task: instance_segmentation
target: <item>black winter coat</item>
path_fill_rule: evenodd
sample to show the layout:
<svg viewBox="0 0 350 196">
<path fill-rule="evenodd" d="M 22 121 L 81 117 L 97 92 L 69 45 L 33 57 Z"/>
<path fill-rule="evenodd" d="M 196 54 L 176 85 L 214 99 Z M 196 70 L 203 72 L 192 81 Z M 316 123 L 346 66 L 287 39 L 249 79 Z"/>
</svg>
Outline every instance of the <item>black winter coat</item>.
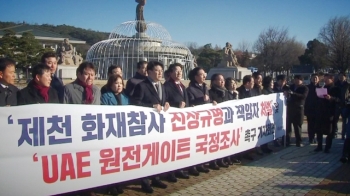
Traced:
<svg viewBox="0 0 350 196">
<path fill-rule="evenodd" d="M 338 103 L 340 102 L 340 97 L 341 93 L 340 89 L 334 86 L 335 85 L 329 85 L 331 86 L 326 86 L 324 87 L 328 89 L 327 90 L 328 93 L 331 97 L 330 101 L 324 98 L 317 98 L 316 100 L 317 104 L 315 109 L 317 122 L 316 125 L 316 130 L 320 131 L 324 134 L 326 135 L 331 133 L 332 131 L 332 124 L 337 104 Z"/>
<path fill-rule="evenodd" d="M 308 87 L 309 91 L 305 101 L 304 112 L 305 115 L 309 117 L 315 117 L 316 115 L 316 110 L 318 98 L 316 92 L 316 88 L 320 88 L 321 86 L 319 84 L 315 85 L 312 83 L 306 86 Z"/>
<path fill-rule="evenodd" d="M 16 106 L 17 104 L 17 92 L 20 90 L 17 87 L 13 85 L 9 85 L 7 89 L 3 88 L 0 84 L 0 106 L 8 106 L 6 105 L 12 106 Z"/>
<path fill-rule="evenodd" d="M 338 82 L 334 85 L 340 89 L 340 103 L 339 101 L 338 106 L 342 108 L 346 106 L 348 104 L 346 104 L 348 97 L 349 99 L 350 93 L 350 85 L 347 81 L 343 82 L 337 81 Z"/>
<path fill-rule="evenodd" d="M 274 93 L 274 91 L 272 89 L 268 88 L 263 88 L 261 92 L 263 95 L 268 95 Z"/>
<path fill-rule="evenodd" d="M 38 90 L 34 87 L 33 82 L 32 80 L 25 88 L 17 92 L 17 99 L 18 105 L 24 105 L 42 103 L 46 103 L 43 97 L 40 95 Z M 60 103 L 57 93 L 57 91 L 51 87 L 50 88 L 48 92 L 49 98 L 48 103 Z"/>
<path fill-rule="evenodd" d="M 133 78 L 129 79 L 126 84 L 126 86 L 124 92 L 128 97 L 132 98 L 133 96 L 136 85 L 145 80 L 146 78 L 147 80 L 147 76 L 144 76 L 140 74 L 137 72 L 136 72 Z M 102 89 L 101 90 L 102 92 Z"/>
<path fill-rule="evenodd" d="M 228 100 L 237 100 L 239 97 L 238 90 L 237 93 L 235 92 L 231 93 L 229 90 L 228 92 Z"/>
<path fill-rule="evenodd" d="M 209 91 L 209 95 L 210 99 L 212 102 L 215 101 L 218 103 L 221 103 L 229 100 L 228 92 L 225 88 L 222 92 L 221 90 L 214 87 L 212 87 Z"/>
<path fill-rule="evenodd" d="M 169 100 L 167 100 L 171 108 L 172 107 L 178 108 L 181 102 L 185 102 L 185 107 L 189 107 L 190 105 L 189 106 L 188 94 L 185 88 L 181 89 L 183 90 L 181 92 L 180 90 L 174 82 L 175 81 L 166 81 L 164 84 L 164 88 L 166 92 L 168 99 Z"/>
<path fill-rule="evenodd" d="M 309 90 L 306 86 L 302 85 L 297 87 L 293 84 L 290 86 L 290 90 L 294 93 L 292 94 L 290 94 L 290 98 L 288 98 L 288 102 L 287 103 L 289 107 L 304 107 L 306 98 L 308 94 Z"/>
<path fill-rule="evenodd" d="M 134 90 L 133 96 L 130 100 L 131 105 L 134 105 L 146 107 L 153 107 L 153 105 L 158 104 L 162 106 L 164 106 L 167 101 L 167 95 L 163 84 L 160 83 L 159 89 L 160 88 L 162 88 L 162 98 L 161 100 L 158 94 L 158 93 L 152 83 L 152 82 L 147 79 L 137 84 Z"/>
<path fill-rule="evenodd" d="M 197 83 L 190 83 L 188 88 L 186 90 L 188 94 L 189 98 L 189 102 L 190 106 L 193 106 L 206 104 L 211 102 L 210 99 L 208 101 L 204 101 L 205 94 L 209 96 L 209 92 L 207 87 L 205 83 L 201 86 Z"/>
<path fill-rule="evenodd" d="M 239 99 L 242 99 L 251 97 L 258 96 L 260 95 L 258 91 L 254 88 L 251 89 L 247 91 L 243 85 L 241 85 L 241 86 L 237 88 L 237 90 L 239 93 Z"/>
</svg>

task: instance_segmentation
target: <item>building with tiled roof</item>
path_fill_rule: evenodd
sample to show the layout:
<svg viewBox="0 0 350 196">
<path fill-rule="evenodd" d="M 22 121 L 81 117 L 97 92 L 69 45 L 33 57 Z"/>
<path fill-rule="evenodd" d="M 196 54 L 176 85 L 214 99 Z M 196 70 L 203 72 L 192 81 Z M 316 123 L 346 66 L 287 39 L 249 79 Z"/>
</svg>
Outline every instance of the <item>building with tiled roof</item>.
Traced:
<svg viewBox="0 0 350 196">
<path fill-rule="evenodd" d="M 0 39 L 6 33 L 5 30 L 11 30 L 15 32 L 17 37 L 21 37 L 24 32 L 29 32 L 33 34 L 38 41 L 42 44 L 43 44 L 43 47 L 50 47 L 54 49 L 57 49 L 57 45 L 61 44 L 64 40 L 66 38 L 68 38 L 71 44 L 75 45 L 78 44 L 86 44 L 86 41 L 85 41 L 75 38 L 69 36 L 65 36 L 58 33 L 48 31 L 35 27 L 35 26 L 23 23 L 18 25 L 13 26 L 0 29 Z"/>
</svg>

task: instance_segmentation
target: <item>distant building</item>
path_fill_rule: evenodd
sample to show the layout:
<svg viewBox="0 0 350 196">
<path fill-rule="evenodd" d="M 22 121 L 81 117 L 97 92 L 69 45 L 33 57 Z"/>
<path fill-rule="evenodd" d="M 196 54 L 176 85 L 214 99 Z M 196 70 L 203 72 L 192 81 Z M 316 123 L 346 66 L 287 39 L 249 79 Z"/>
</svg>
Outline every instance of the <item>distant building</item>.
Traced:
<svg viewBox="0 0 350 196">
<path fill-rule="evenodd" d="M 62 35 L 57 33 L 48 31 L 35 27 L 35 26 L 23 23 L 18 25 L 13 26 L 0 29 L 0 38 L 2 38 L 4 34 L 5 36 L 5 31 L 3 30 L 11 30 L 15 32 L 17 37 L 21 37 L 23 32 L 29 32 L 33 34 L 38 41 L 42 44 L 43 48 L 50 48 L 56 51 L 59 45 L 63 42 L 65 38 L 69 38 L 70 43 L 74 45 L 79 44 L 86 44 L 86 41 L 85 41 L 71 37 Z M 75 46 L 74 48 L 74 53 L 75 51 Z"/>
<path fill-rule="evenodd" d="M 310 80 L 311 74 L 315 73 L 315 70 L 313 66 L 311 65 L 294 65 L 291 70 L 290 73 L 292 76 L 297 75 L 301 75 L 304 79 L 304 84 L 309 84 L 310 82 Z"/>
<path fill-rule="evenodd" d="M 258 68 L 254 67 L 247 67 L 247 69 L 251 70 L 252 73 L 257 72 L 258 72 Z"/>
</svg>

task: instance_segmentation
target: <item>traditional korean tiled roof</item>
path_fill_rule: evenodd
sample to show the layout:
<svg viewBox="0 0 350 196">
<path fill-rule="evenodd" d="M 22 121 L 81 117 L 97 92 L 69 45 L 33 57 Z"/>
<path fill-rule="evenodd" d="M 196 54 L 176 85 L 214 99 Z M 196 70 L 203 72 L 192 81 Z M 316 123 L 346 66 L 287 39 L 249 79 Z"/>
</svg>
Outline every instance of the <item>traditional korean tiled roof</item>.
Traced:
<svg viewBox="0 0 350 196">
<path fill-rule="evenodd" d="M 63 39 L 68 38 L 72 42 L 84 42 L 85 44 L 85 41 L 75 38 L 68 36 L 62 35 L 58 33 L 47 31 L 39 28 L 32 25 L 26 24 L 19 24 L 19 25 L 8 27 L 1 29 L 0 30 L 0 37 L 1 37 L 5 34 L 5 30 L 11 30 L 15 32 L 17 36 L 21 36 L 23 32 L 30 32 L 37 38 L 41 37 L 42 38 L 46 38 L 50 39 L 51 38 L 55 40 L 59 40 L 58 39 L 63 41 Z"/>
</svg>

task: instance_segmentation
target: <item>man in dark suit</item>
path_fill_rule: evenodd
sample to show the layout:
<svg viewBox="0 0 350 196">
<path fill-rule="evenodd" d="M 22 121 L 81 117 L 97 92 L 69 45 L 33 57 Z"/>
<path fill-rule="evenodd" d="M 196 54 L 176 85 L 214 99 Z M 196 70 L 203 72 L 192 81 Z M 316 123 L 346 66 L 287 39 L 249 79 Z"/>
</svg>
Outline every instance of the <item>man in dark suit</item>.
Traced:
<svg viewBox="0 0 350 196">
<path fill-rule="evenodd" d="M 247 75 L 243 77 L 243 83 L 239 88 L 238 86 L 237 90 L 239 94 L 239 99 L 243 99 L 252 97 L 260 95 L 259 94 L 259 92 L 255 89 L 254 88 L 254 79 L 251 75 Z M 250 154 L 251 150 L 249 150 L 241 153 L 242 157 L 249 160 L 253 160 L 253 158 Z M 259 152 L 258 154 L 260 154 Z"/>
<path fill-rule="evenodd" d="M 262 84 L 263 78 L 261 73 L 259 72 L 255 72 L 252 74 L 254 81 L 254 85 L 253 89 L 259 94 L 257 95 L 261 95 L 263 94 L 262 91 L 263 87 Z M 259 148 L 256 148 L 256 152 L 258 155 L 262 155 L 263 153 L 267 153 L 267 154 L 272 152 L 272 150 L 268 148 L 268 143 L 267 143 L 260 146 L 261 150 L 260 152 Z"/>
<path fill-rule="evenodd" d="M 255 72 L 252 74 L 254 81 L 254 87 L 253 87 L 258 93 L 260 96 L 262 93 L 262 82 L 263 78 L 260 72 Z"/>
<path fill-rule="evenodd" d="M 301 134 L 301 127 L 303 123 L 304 117 L 304 107 L 306 98 L 308 94 L 308 88 L 304 85 L 303 84 L 303 79 L 301 75 L 295 75 L 294 78 L 293 84 L 288 88 L 290 89 L 284 88 L 284 94 L 287 98 L 287 112 L 286 133 L 287 131 L 286 140 L 286 146 L 290 146 L 290 140 L 292 129 L 292 124 L 295 132 L 296 144 L 297 147 L 301 147 L 301 141 L 302 143 Z"/>
<path fill-rule="evenodd" d="M 144 80 L 136 85 L 131 101 L 132 105 L 148 107 L 156 109 L 157 112 L 160 112 L 161 110 L 166 111 L 171 107 L 167 101 L 167 96 L 166 92 L 162 83 L 160 82 L 163 76 L 163 71 L 164 65 L 156 61 L 152 61 L 147 64 L 147 71 L 148 77 Z M 157 187 L 166 189 L 167 185 L 160 181 L 159 176 L 154 176 L 151 185 Z M 152 193 L 154 191 L 149 184 L 148 179 L 144 178 L 142 181 L 142 190 L 148 193 Z"/>
<path fill-rule="evenodd" d="M 334 76 L 331 74 L 324 74 L 324 81 L 325 83 L 324 88 L 327 89 L 327 94 L 320 98 L 318 97 L 316 101 L 317 103 L 315 108 L 316 112 L 316 121 L 317 121 L 315 129 L 317 132 L 318 147 L 313 151 L 318 152 L 323 150 L 323 135 L 326 135 L 326 143 L 324 151 L 325 153 L 329 153 L 332 145 L 333 135 L 334 137 L 333 121 L 337 105 L 340 101 L 341 89 L 340 89 L 334 85 Z"/>
<path fill-rule="evenodd" d="M 51 76 L 50 67 L 45 64 L 41 63 L 33 67 L 32 72 L 32 79 L 25 88 L 17 92 L 17 99 L 18 105 L 25 105 L 41 103 L 59 103 L 59 99 L 56 90 L 51 87 L 50 84 L 52 79 Z"/>
<path fill-rule="evenodd" d="M 168 69 L 165 73 L 168 73 L 169 78 L 168 79 L 164 84 L 164 88 L 168 98 L 167 101 L 169 102 L 170 106 L 170 107 L 174 107 L 179 108 L 189 107 L 189 102 L 187 92 L 185 86 L 181 83 L 182 75 L 182 65 L 178 63 L 174 63 L 176 64 L 171 64 Z M 176 177 L 185 179 L 189 179 L 189 176 L 182 171 L 184 170 L 177 170 L 177 171 L 169 173 L 168 178 L 169 181 L 176 182 Z"/>
<path fill-rule="evenodd" d="M 147 62 L 145 61 L 139 61 L 137 64 L 137 71 L 134 76 L 134 77 L 128 80 L 124 92 L 128 97 L 132 98 L 133 96 L 134 90 L 137 84 L 146 79 L 147 79 L 147 70 L 146 72 L 147 66 Z"/>
<path fill-rule="evenodd" d="M 163 69 L 164 65 L 159 62 L 153 61 L 148 63 L 147 68 L 148 78 L 136 85 L 131 103 L 135 105 L 155 108 L 159 113 L 162 109 L 163 106 L 165 111 L 168 109 L 170 105 L 167 101 L 167 95 L 164 89 L 164 85 L 160 82 L 163 76 Z"/>
<path fill-rule="evenodd" d="M 239 99 L 250 98 L 248 97 L 258 96 L 259 94 L 259 92 L 258 91 L 254 89 L 254 80 L 252 76 L 251 75 L 247 75 L 243 77 L 243 83 L 239 88 L 238 86 L 237 90 L 239 93 Z"/>
<path fill-rule="evenodd" d="M 283 92 L 283 88 L 285 87 L 286 83 L 286 75 L 277 75 L 276 78 L 276 82 L 274 83 L 273 90 L 274 93 L 279 93 Z M 274 145 L 275 147 L 279 147 L 281 146 L 278 138 L 274 140 Z"/>
<path fill-rule="evenodd" d="M 316 133 L 315 127 L 316 125 L 316 114 L 317 114 L 316 110 L 317 104 L 317 100 L 318 98 L 316 93 L 316 89 L 321 87 L 319 84 L 319 79 L 317 74 L 312 74 L 311 77 L 309 86 L 308 84 L 307 86 L 309 90 L 307 97 L 305 101 L 304 113 L 307 118 L 307 122 L 308 126 L 307 126 L 309 141 L 310 144 L 316 143 L 315 135 Z"/>
<path fill-rule="evenodd" d="M 16 95 L 19 90 L 16 86 L 14 86 L 16 74 L 15 70 L 15 66 L 16 62 L 11 59 L 7 58 L 0 58 L 0 106 L 16 106 L 17 104 L 17 99 Z"/>
<path fill-rule="evenodd" d="M 273 90 L 276 94 L 277 93 L 283 92 L 283 89 L 286 84 L 286 75 L 277 75 L 276 78 L 276 82 L 274 84 Z"/>
<path fill-rule="evenodd" d="M 347 77 L 346 77 L 345 73 L 339 73 L 338 76 L 338 80 L 335 84 L 336 87 L 339 88 L 340 92 L 341 92 L 340 97 L 340 101 L 337 105 L 336 111 L 334 117 L 333 122 L 332 124 L 335 136 L 336 138 L 338 131 L 338 126 L 337 126 L 339 119 L 340 114 L 342 117 L 342 129 L 341 133 L 343 141 L 345 138 L 346 129 L 347 119 L 347 115 L 349 112 L 348 107 L 347 109 L 346 102 L 347 102 L 350 95 L 350 85 L 347 81 Z"/>
<path fill-rule="evenodd" d="M 64 89 L 64 85 L 61 79 L 57 77 L 56 73 L 57 69 L 57 57 L 55 53 L 51 52 L 46 52 L 48 53 L 44 53 L 41 58 L 41 63 L 45 64 L 50 67 L 51 76 L 52 80 L 50 86 L 57 92 L 60 104 L 61 103 L 63 103 Z"/>
<path fill-rule="evenodd" d="M 171 64 L 168 69 L 169 71 L 169 80 L 164 83 L 164 87 L 168 97 L 168 101 L 171 107 L 181 108 L 188 107 L 189 107 L 189 104 L 188 95 L 186 91 L 185 86 L 181 83 L 182 75 L 182 65 L 178 63 L 174 63 L 176 64 Z"/>
</svg>

